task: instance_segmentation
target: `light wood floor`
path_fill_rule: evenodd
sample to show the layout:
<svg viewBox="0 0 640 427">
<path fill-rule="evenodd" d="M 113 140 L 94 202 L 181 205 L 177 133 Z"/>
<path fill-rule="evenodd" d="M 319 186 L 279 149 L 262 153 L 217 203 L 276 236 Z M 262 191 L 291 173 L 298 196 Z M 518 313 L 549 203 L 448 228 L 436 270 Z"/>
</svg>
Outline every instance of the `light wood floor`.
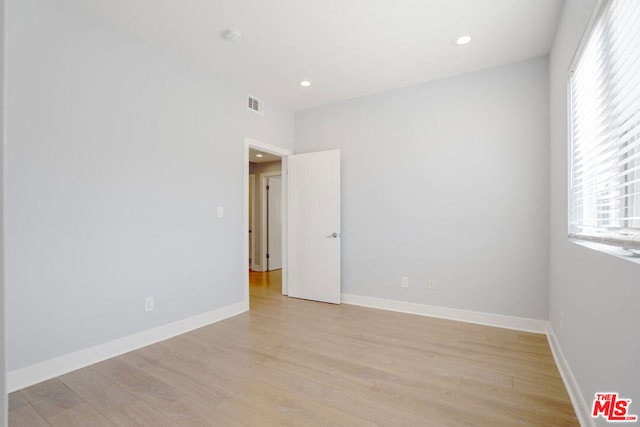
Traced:
<svg viewBox="0 0 640 427">
<path fill-rule="evenodd" d="M 579 425 L 556 367 L 545 336 L 483 326 L 344 305 L 332 305 L 281 297 L 279 273 L 251 273 L 251 311 L 232 318 L 10 394 L 10 426 L 318 426 L 322 425 L 439 426 L 575 426 Z"/>
</svg>

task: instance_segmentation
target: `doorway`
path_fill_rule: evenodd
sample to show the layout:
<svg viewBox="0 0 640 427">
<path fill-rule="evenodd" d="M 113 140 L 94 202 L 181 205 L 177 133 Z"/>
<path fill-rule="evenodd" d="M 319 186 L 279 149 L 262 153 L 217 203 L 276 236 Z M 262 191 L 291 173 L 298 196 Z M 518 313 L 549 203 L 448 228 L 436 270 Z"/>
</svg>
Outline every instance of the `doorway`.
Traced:
<svg viewBox="0 0 640 427">
<path fill-rule="evenodd" d="M 252 202 L 249 196 L 250 209 L 249 216 L 249 225 L 253 231 L 249 233 L 250 243 L 254 241 L 254 258 L 250 268 L 254 271 L 270 271 L 282 268 L 282 242 L 283 238 L 282 227 L 283 220 L 282 215 L 283 210 L 282 199 L 282 172 L 281 159 L 274 156 L 263 155 L 258 162 L 253 161 L 260 152 L 250 148 L 250 160 L 249 164 L 250 178 L 249 194 L 254 193 L 253 207 L 253 225 L 251 221 L 252 214 L 251 210 Z M 251 175 L 256 176 L 253 188 L 251 186 Z"/>
<path fill-rule="evenodd" d="M 281 243 L 276 266 L 281 267 L 281 272 L 277 275 L 282 277 L 281 282 L 282 294 L 287 295 L 287 275 L 288 271 L 287 262 L 288 257 L 287 248 L 287 189 L 287 158 L 292 152 L 288 150 L 245 137 L 244 158 L 244 192 L 245 231 L 244 236 L 245 253 L 251 253 L 252 261 L 246 260 L 245 265 L 245 290 L 244 299 L 248 307 L 249 299 L 249 276 L 251 271 L 266 272 L 269 268 L 266 256 L 268 252 L 272 261 L 269 250 L 268 241 Z M 261 211 L 259 198 L 262 190 L 255 187 L 260 186 L 263 178 L 267 179 L 266 183 L 279 177 L 279 181 L 274 180 L 271 184 L 280 184 L 280 229 L 272 229 L 267 239 L 268 221 L 260 219 Z M 250 164 L 256 164 L 257 154 L 261 154 L 260 163 L 274 162 L 264 169 Z M 252 202 L 250 202 L 250 174 L 255 176 Z M 275 169 L 269 170 L 269 167 L 274 167 L 277 162 L 279 167 L 277 171 Z M 258 232 L 259 224 L 264 228 L 264 233 Z M 254 207 L 252 216 L 250 212 L 250 206 Z M 251 251 L 251 240 L 253 244 L 253 251 Z M 254 220 L 250 226 L 250 219 Z M 273 261 L 270 267 L 274 267 Z M 260 234 L 266 236 L 261 238 Z"/>
<path fill-rule="evenodd" d="M 249 201 L 249 165 L 250 153 L 256 157 L 270 155 L 280 159 L 282 190 L 281 196 L 282 228 L 279 233 L 282 246 L 282 277 L 281 294 L 297 298 L 339 304 L 341 299 L 340 222 L 340 150 L 331 150 L 292 155 L 291 151 L 250 139 L 245 137 L 244 158 L 244 201 L 245 225 L 244 244 L 245 254 L 249 249 L 248 229 L 249 219 L 248 209 Z M 245 261 L 245 276 L 244 301 L 249 309 L 249 262 Z M 267 266 L 265 261 L 261 271 Z M 323 266 L 318 270 L 317 265 Z"/>
</svg>

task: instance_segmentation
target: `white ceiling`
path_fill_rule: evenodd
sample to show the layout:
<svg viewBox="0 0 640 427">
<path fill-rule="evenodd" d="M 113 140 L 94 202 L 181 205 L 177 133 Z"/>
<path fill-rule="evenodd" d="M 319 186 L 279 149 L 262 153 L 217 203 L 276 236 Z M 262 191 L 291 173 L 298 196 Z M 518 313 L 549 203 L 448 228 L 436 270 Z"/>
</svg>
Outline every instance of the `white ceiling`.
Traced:
<svg viewBox="0 0 640 427">
<path fill-rule="evenodd" d="M 91 14 L 100 16 L 123 29 L 169 49 L 252 95 L 264 100 L 267 112 L 269 103 L 276 103 L 297 111 L 329 103 L 546 55 L 549 51 L 562 5 L 562 0 L 64 0 Z M 240 30 L 244 36 L 234 44 L 220 36 L 227 29 Z M 473 37 L 471 44 L 463 47 L 454 46 L 452 40 L 465 33 Z M 311 80 L 314 86 L 305 89 L 298 86 L 298 81 Z"/>
<path fill-rule="evenodd" d="M 276 161 L 280 161 L 281 159 L 280 157 L 275 155 L 250 148 L 249 151 L 249 162 L 254 163 L 266 163 Z M 263 157 L 258 157 L 259 153 Z"/>
</svg>

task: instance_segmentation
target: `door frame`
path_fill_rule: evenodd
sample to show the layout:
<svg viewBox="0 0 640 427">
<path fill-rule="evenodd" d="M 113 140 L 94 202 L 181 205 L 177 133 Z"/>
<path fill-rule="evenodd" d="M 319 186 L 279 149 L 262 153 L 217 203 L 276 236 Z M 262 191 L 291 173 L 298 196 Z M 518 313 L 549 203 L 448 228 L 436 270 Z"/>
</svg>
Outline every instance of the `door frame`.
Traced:
<svg viewBox="0 0 640 427">
<path fill-rule="evenodd" d="M 261 227 L 260 231 L 261 247 L 262 253 L 261 262 L 264 267 L 262 271 L 268 271 L 268 260 L 266 256 L 268 252 L 268 215 L 267 192 L 266 187 L 268 184 L 268 180 L 271 176 L 283 176 L 282 171 L 278 171 L 261 173 L 260 185 L 261 197 Z M 284 226 L 285 213 L 281 211 L 281 220 Z M 284 192 L 284 180 L 282 180 L 282 187 L 281 191 Z M 282 208 L 286 208 L 287 205 L 283 201 Z M 287 236 L 283 233 L 283 238 Z"/>
<path fill-rule="evenodd" d="M 251 214 L 248 215 L 251 220 L 251 222 L 248 226 L 251 231 L 251 236 L 249 244 L 250 263 L 249 268 L 254 271 L 259 266 L 256 262 L 255 251 L 255 241 L 256 241 L 254 233 L 255 229 L 256 209 L 255 200 L 256 184 L 255 186 L 256 178 L 255 174 L 249 174 L 248 184 L 252 191 L 248 195 L 247 199 L 251 198 L 250 202 L 248 205 L 247 211 Z M 249 236 L 249 233 L 246 234 Z"/>
<path fill-rule="evenodd" d="M 243 237 L 242 235 L 244 259 L 243 265 L 244 289 L 244 302 L 249 309 L 249 268 L 247 254 L 249 250 L 248 233 L 249 209 L 248 205 L 249 165 L 249 149 L 251 148 L 281 157 L 282 195 L 282 232 L 283 236 L 282 259 L 282 291 L 283 295 L 288 295 L 288 248 L 287 244 L 288 230 L 288 222 L 287 217 L 288 205 L 287 186 L 288 188 L 287 173 L 287 156 L 291 155 L 292 151 L 257 140 L 251 138 L 245 137 L 244 142 L 243 167 L 243 215 L 244 219 L 243 224 Z"/>
</svg>

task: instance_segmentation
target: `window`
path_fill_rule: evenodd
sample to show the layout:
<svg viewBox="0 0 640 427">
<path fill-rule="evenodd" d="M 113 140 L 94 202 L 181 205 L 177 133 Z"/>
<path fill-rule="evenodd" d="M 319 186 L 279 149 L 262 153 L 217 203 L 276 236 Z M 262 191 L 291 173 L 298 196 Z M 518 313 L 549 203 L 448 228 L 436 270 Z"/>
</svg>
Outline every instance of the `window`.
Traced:
<svg viewBox="0 0 640 427">
<path fill-rule="evenodd" d="M 610 0 L 605 2 L 571 71 L 569 80 L 570 136 L 569 215 L 569 234 L 572 238 L 624 248 L 628 253 L 640 255 L 640 0 Z"/>
</svg>

